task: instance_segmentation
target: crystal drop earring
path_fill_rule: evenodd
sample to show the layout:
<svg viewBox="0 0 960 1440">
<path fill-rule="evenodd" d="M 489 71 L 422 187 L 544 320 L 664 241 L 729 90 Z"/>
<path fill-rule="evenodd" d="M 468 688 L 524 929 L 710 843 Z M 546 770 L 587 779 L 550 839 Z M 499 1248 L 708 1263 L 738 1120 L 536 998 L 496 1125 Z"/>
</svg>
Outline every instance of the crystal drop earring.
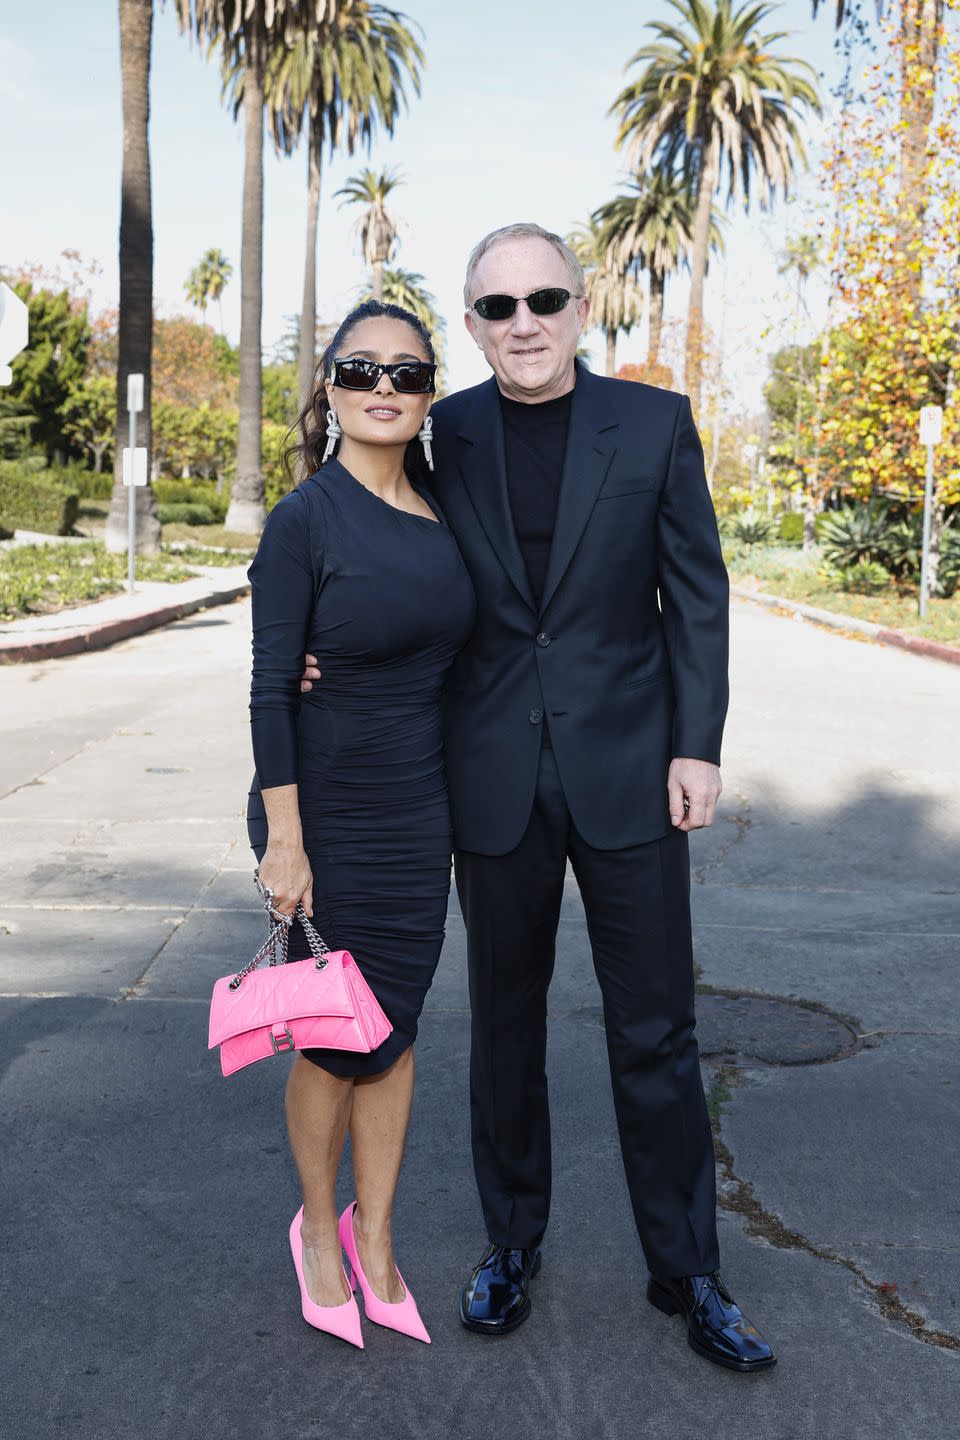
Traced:
<svg viewBox="0 0 960 1440">
<path fill-rule="evenodd" d="M 342 432 L 335 410 L 331 408 L 327 413 L 328 422 L 326 427 L 327 443 L 322 457 L 321 464 L 325 463 L 333 453 L 337 442 L 341 438 Z"/>
</svg>

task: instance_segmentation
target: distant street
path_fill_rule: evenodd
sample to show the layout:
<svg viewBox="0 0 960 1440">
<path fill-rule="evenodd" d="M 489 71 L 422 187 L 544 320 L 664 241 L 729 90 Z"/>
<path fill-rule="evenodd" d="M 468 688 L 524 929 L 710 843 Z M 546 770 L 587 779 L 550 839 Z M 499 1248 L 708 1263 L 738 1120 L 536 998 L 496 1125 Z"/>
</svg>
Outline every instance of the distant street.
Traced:
<svg viewBox="0 0 960 1440">
<path fill-rule="evenodd" d="M 550 1006 L 555 1205 L 529 1324 L 498 1342 L 466 1334 L 456 1322 L 456 1292 L 484 1243 L 470 1160 L 467 1115 L 468 1022 L 463 927 L 453 900 L 443 961 L 422 1023 L 417 1100 L 395 1225 L 398 1258 L 435 1340 L 429 1349 L 367 1324 L 362 1354 L 304 1325 L 285 1233 L 300 1199 L 282 1125 L 283 1059 L 223 1079 L 205 1036 L 212 981 L 251 956 L 263 932 L 242 816 L 251 769 L 247 722 L 249 602 L 237 602 L 93 655 L 0 670 L 0 1114 L 4 1140 L 0 1185 L 8 1293 L 0 1321 L 3 1426 L 20 1440 L 327 1440 L 485 1440 L 510 1433 L 553 1440 L 869 1440 L 954 1434 L 960 1401 L 960 1024 L 956 995 L 960 970 L 960 668 L 851 640 L 741 604 L 734 610 L 733 689 L 720 820 L 692 843 L 705 1076 L 719 1127 L 723 1276 L 780 1353 L 774 1372 L 745 1378 L 708 1365 L 688 1350 L 681 1325 L 650 1308 L 620 1165 L 597 995 L 584 1007 L 581 976 L 591 968 L 578 894 L 571 879 Z"/>
</svg>

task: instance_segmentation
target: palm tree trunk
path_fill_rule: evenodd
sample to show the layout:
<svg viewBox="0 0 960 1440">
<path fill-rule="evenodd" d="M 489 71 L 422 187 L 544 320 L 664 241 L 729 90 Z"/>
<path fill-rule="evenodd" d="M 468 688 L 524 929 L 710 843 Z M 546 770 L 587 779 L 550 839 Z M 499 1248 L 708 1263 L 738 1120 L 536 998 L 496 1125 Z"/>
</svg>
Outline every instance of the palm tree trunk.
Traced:
<svg viewBox="0 0 960 1440">
<path fill-rule="evenodd" d="M 245 150 L 241 260 L 241 321 L 239 355 L 239 413 L 236 473 L 225 523 L 227 528 L 245 534 L 259 533 L 265 521 L 264 491 L 261 467 L 262 402 L 262 358 L 261 349 L 263 206 L 263 38 L 255 27 L 251 27 L 244 69 L 243 100 L 245 131 Z"/>
<path fill-rule="evenodd" d="M 664 271 L 651 269 L 650 277 L 648 364 L 658 364 L 662 330 L 665 283 Z"/>
<path fill-rule="evenodd" d="M 706 268 L 713 197 L 719 174 L 719 144 L 712 141 L 705 157 L 698 190 L 694 230 L 694 241 L 691 268 L 691 286 L 685 352 L 684 387 L 689 396 L 695 414 L 699 409 L 703 361 L 703 293 Z"/>
<path fill-rule="evenodd" d="M 318 217 L 321 183 L 321 154 L 311 127 L 308 162 L 309 172 L 306 253 L 299 344 L 299 403 L 301 410 L 309 403 L 313 390 L 316 367 L 316 289 Z"/>
<path fill-rule="evenodd" d="M 378 301 L 382 301 L 383 296 L 384 276 L 385 260 L 381 258 L 374 259 L 372 270 L 372 290 L 373 298 Z"/>
<path fill-rule="evenodd" d="M 923 277 L 919 267 L 910 261 L 911 243 L 922 239 L 926 202 L 925 171 L 929 134 L 933 119 L 939 30 L 943 17 L 943 0 L 903 0 L 901 24 L 902 57 L 901 74 L 901 122 L 904 128 L 901 144 L 898 207 L 898 236 L 900 249 L 905 262 L 901 268 L 907 296 L 916 311 L 920 308 Z M 907 50 L 917 58 L 907 64 Z"/>
<path fill-rule="evenodd" d="M 605 331 L 606 339 L 606 375 L 611 376 L 615 375 L 616 363 L 617 327 L 607 327 Z"/>
<path fill-rule="evenodd" d="M 119 248 L 119 309 L 117 387 L 117 416 L 113 491 L 105 532 L 106 549 L 117 553 L 128 548 L 128 493 L 122 482 L 122 450 L 128 444 L 127 377 L 142 372 L 144 379 L 144 409 L 138 416 L 137 447 L 147 446 L 149 470 L 151 387 L 153 247 L 149 142 L 149 91 L 152 30 L 152 0 L 119 0 L 123 127 L 124 140 Z M 153 491 L 149 485 L 136 491 L 136 550 L 145 555 L 159 552 L 161 532 Z"/>
</svg>

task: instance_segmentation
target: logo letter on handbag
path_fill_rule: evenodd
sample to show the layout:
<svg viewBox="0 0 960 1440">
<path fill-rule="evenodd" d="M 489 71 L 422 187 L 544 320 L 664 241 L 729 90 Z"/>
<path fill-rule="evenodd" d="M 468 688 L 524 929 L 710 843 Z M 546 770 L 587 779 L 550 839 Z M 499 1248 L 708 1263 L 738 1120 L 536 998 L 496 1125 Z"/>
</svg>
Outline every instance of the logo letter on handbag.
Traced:
<svg viewBox="0 0 960 1440">
<path fill-rule="evenodd" d="M 208 1048 L 220 1047 L 221 1069 L 225 1076 L 268 1056 L 305 1048 L 325 1048 L 367 1053 L 379 1047 L 393 1029 L 349 951 L 329 951 L 299 903 L 292 918 L 272 908 L 272 895 L 254 877 L 272 923 L 268 937 L 255 956 L 238 973 L 221 977 L 214 986 L 210 1008 Z M 289 930 L 295 917 L 304 929 L 313 959 L 291 962 L 287 959 Z"/>
</svg>

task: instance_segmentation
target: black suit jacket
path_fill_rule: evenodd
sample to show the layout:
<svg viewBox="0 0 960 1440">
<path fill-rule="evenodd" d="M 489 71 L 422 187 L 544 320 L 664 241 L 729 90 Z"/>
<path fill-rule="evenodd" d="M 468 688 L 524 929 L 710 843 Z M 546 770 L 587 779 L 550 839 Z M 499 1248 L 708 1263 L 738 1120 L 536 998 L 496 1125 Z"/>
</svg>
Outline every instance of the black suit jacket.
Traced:
<svg viewBox="0 0 960 1440">
<path fill-rule="evenodd" d="M 646 385 L 598 377 L 578 364 L 556 525 L 542 605 L 533 600 L 510 512 L 501 416 L 495 379 L 443 399 L 433 407 L 435 471 L 431 481 L 473 580 L 479 608 L 475 630 L 454 664 L 444 694 L 445 752 L 457 847 L 495 856 L 519 844 L 531 814 L 545 713 L 572 821 L 589 845 L 610 850 L 655 839 L 670 830 L 665 777 L 673 755 L 718 762 L 728 699 L 728 583 L 689 397 Z"/>
</svg>

